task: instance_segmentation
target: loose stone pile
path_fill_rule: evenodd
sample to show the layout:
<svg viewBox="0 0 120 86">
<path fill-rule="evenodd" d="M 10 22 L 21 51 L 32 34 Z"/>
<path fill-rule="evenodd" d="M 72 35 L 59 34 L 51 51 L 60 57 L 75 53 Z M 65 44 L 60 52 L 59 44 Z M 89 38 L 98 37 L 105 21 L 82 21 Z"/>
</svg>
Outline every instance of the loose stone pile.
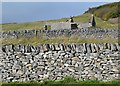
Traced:
<svg viewBox="0 0 120 86">
<path fill-rule="evenodd" d="M 120 37 L 119 33 L 120 31 L 119 29 L 102 29 L 98 28 L 94 29 L 83 28 L 85 29 L 71 30 L 30 30 L 16 31 L 1 32 L 0 33 L 1 37 L 4 38 L 17 38 L 22 36 L 27 37 L 35 36 L 44 37 L 50 38 L 55 37 L 59 37 L 63 36 L 68 37 L 76 37 L 91 38 L 105 38 L 107 37 L 112 38 L 116 38 Z"/>
<path fill-rule="evenodd" d="M 0 54 L 0 81 L 8 82 L 10 81 L 14 82 L 15 81 L 21 81 L 19 82 L 26 81 L 33 81 L 33 80 L 37 81 L 41 81 L 47 79 L 57 80 L 61 79 L 66 76 L 71 76 L 77 78 L 75 79 L 84 80 L 89 80 L 87 79 L 94 80 L 99 80 L 106 81 L 119 79 L 120 69 L 119 65 L 120 61 L 119 56 L 120 52 L 120 45 L 117 43 L 112 44 L 110 43 L 94 44 L 96 43 L 84 43 L 82 44 L 45 44 L 37 46 L 27 45 L 4 45 L 0 46 L 2 47 Z"/>
</svg>

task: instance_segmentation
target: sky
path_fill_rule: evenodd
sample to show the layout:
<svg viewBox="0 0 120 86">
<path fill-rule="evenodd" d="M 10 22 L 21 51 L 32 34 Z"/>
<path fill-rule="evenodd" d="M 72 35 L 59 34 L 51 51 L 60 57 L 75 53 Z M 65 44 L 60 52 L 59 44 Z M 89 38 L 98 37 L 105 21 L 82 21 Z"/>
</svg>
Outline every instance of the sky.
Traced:
<svg viewBox="0 0 120 86">
<path fill-rule="evenodd" d="M 105 4 L 109 3 L 111 2 L 2 2 L 2 23 L 11 23 L 15 22 L 19 23 L 26 22 L 31 22 L 44 20 L 57 19 L 73 16 L 79 15 L 83 13 L 87 10 L 92 7 L 94 7 Z M 0 14 L 1 16 L 1 12 Z"/>
</svg>

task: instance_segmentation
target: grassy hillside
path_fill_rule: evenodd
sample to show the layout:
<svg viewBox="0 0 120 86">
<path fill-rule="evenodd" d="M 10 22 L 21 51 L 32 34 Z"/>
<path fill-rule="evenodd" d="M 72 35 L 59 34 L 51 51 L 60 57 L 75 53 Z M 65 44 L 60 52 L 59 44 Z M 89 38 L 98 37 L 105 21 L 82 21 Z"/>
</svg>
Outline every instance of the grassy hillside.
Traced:
<svg viewBox="0 0 120 86">
<path fill-rule="evenodd" d="M 96 7 L 92 8 L 88 8 L 90 9 L 84 13 L 87 13 L 96 14 L 94 15 L 106 21 L 107 20 L 111 19 L 112 18 L 116 18 L 120 16 L 120 11 L 118 7 L 120 4 L 120 2 L 114 2 L 116 3 L 112 3 L 103 5 Z"/>
<path fill-rule="evenodd" d="M 2 29 L 3 31 L 16 30 L 22 30 L 29 29 L 27 30 L 38 29 L 43 29 L 44 23 L 45 22 L 42 21 L 38 22 L 29 22 L 25 23 L 13 24 L 4 24 L 2 25 Z"/>
<path fill-rule="evenodd" d="M 25 23 L 11 24 L 6 24 L 2 25 L 2 29 L 3 31 L 16 30 L 21 30 L 30 29 L 28 30 L 37 29 L 43 29 L 44 27 L 45 22 L 64 22 L 68 19 L 70 18 L 61 18 L 63 19 L 53 20 L 44 21 L 30 22 Z M 97 17 L 96 18 L 97 27 L 104 28 L 118 28 L 118 24 L 111 24 L 110 22 L 106 21 L 103 20 Z M 90 13 L 87 13 L 77 16 L 74 17 L 74 21 L 77 22 L 85 23 L 89 22 L 90 17 L 91 19 L 91 14 Z"/>
</svg>

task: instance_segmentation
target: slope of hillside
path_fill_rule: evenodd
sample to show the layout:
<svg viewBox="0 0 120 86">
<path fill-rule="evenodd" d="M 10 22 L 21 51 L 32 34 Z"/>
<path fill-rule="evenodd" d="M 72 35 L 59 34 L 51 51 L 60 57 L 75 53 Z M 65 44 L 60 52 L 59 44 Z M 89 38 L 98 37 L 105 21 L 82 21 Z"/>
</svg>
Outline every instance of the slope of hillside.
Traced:
<svg viewBox="0 0 120 86">
<path fill-rule="evenodd" d="M 116 18 L 120 16 L 120 12 L 119 8 L 120 2 L 116 2 L 108 4 L 107 4 L 96 7 L 92 8 L 88 8 L 90 9 L 84 13 L 89 13 L 93 14 L 98 17 L 99 17 L 104 20 L 108 20 L 112 18 Z"/>
<path fill-rule="evenodd" d="M 53 20 L 44 21 L 30 22 L 25 23 L 11 24 L 6 24 L 2 25 L 2 29 L 3 31 L 16 30 L 22 30 L 29 29 L 27 30 L 38 29 L 36 30 L 41 29 L 39 30 L 44 29 L 44 26 L 45 22 L 64 22 L 68 19 L 70 18 L 61 18 L 63 19 Z M 111 29 L 118 28 L 118 24 L 111 24 L 111 23 L 107 21 L 103 21 L 103 20 L 97 17 L 96 18 L 97 27 L 102 28 L 111 28 L 109 29 L 113 28 Z M 89 22 L 90 17 L 91 19 L 91 14 L 90 13 L 87 13 L 83 14 L 79 16 L 74 16 L 74 21 L 77 22 L 85 23 Z"/>
<path fill-rule="evenodd" d="M 2 25 L 2 29 L 3 31 L 16 30 L 23 30 L 28 29 L 26 30 L 39 29 L 43 29 L 44 22 L 43 24 L 42 20 L 41 22 L 28 22 L 24 23 L 12 24 L 4 24 Z"/>
</svg>

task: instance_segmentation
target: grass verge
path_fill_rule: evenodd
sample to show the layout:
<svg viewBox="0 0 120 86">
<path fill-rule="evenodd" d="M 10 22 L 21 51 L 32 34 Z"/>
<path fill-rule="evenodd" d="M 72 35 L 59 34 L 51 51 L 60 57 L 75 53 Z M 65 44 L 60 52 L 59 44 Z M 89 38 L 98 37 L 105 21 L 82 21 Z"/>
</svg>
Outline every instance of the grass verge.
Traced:
<svg viewBox="0 0 120 86">
<path fill-rule="evenodd" d="M 101 81 L 91 80 L 83 81 L 77 80 L 73 78 L 69 77 L 65 77 L 64 79 L 60 80 L 46 80 L 42 82 L 30 81 L 32 82 L 14 82 L 6 83 L 2 83 L 2 86 L 120 86 L 120 83 L 119 85 L 120 81 L 119 80 L 113 81 L 109 81 L 105 82 Z"/>
<path fill-rule="evenodd" d="M 22 37 L 15 39 L 17 38 L 7 39 L 0 39 L 0 40 L 2 43 L 3 44 L 15 44 L 13 45 L 20 44 L 29 44 L 34 45 L 45 44 L 50 43 L 48 44 L 57 43 L 65 43 L 63 44 L 72 43 L 118 43 L 118 39 L 110 38 L 97 39 L 93 38 L 87 38 L 73 37 L 64 37 L 50 38 L 45 38 L 34 36 L 32 37 Z"/>
</svg>

